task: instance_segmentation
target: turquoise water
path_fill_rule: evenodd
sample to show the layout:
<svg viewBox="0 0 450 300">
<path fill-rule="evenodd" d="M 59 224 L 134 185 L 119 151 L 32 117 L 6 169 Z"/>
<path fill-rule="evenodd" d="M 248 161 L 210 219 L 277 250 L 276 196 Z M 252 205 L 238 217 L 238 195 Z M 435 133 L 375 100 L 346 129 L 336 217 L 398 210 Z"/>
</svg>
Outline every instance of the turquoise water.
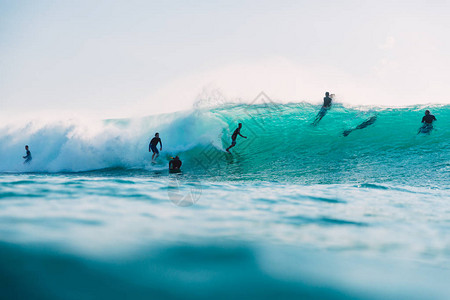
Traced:
<svg viewBox="0 0 450 300">
<path fill-rule="evenodd" d="M 202 299 L 217 298 L 420 299 L 447 299 L 450 295 L 448 280 L 450 273 L 450 165 L 448 120 L 450 116 L 450 106 L 436 106 L 429 108 L 438 119 L 430 135 L 417 134 L 424 108 L 417 106 L 398 109 L 333 107 L 316 127 L 310 126 L 319 107 L 303 104 L 271 105 L 237 105 L 143 118 L 85 123 L 77 121 L 54 123 L 7 124 L 0 129 L 0 261 L 0 289 L 4 298 L 78 299 L 83 298 L 165 298 Z M 161 132 L 163 151 L 156 165 L 149 163 L 148 140 L 157 131 Z M 231 156 L 225 153 L 230 134 L 238 122 L 243 122 L 242 132 L 248 139 L 239 138 Z M 182 174 L 168 174 L 167 158 L 176 154 L 183 160 Z M 345 137 L 342 132 L 355 127 L 374 115 L 378 116 L 376 122 Z M 34 160 L 28 165 L 21 164 L 24 144 L 29 144 Z"/>
</svg>

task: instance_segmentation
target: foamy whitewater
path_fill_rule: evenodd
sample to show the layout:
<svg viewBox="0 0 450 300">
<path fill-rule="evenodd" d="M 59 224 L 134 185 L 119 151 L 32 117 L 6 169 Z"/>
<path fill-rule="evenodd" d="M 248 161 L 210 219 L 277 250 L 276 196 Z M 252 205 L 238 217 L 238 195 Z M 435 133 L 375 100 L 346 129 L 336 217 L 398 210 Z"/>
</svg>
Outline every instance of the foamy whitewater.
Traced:
<svg viewBox="0 0 450 300">
<path fill-rule="evenodd" d="M 134 119 L 74 120 L 0 124 L 0 289 L 4 298 L 75 299 L 98 298 L 160 299 L 263 298 L 296 299 L 448 299 L 450 295 L 450 151 L 450 105 L 412 106 L 400 108 L 333 106 L 316 127 L 311 125 L 321 106 L 304 103 L 278 104 L 270 102 L 257 104 L 231 104 Z M 164 150 L 153 165 L 147 145 L 156 132 L 160 133 Z M 425 109 L 430 109 L 438 120 L 429 134 L 418 133 Z M 241 133 L 249 139 L 238 137 L 236 145 L 228 155 L 225 150 L 230 144 L 230 137 L 239 122 L 244 123 Z M 183 162 L 182 173 L 168 174 L 168 160 L 178 154 Z M 23 164 L 24 145 L 29 145 L 33 158 L 30 164 Z M 355 129 L 373 116 L 375 121 L 364 128 Z M 353 129 L 347 136 L 342 133 Z"/>
</svg>

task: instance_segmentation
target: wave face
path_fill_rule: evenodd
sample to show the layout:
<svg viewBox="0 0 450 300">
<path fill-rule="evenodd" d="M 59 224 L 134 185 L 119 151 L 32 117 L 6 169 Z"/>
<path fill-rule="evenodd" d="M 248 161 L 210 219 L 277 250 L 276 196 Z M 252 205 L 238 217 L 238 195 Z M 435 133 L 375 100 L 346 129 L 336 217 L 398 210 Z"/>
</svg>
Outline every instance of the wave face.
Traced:
<svg viewBox="0 0 450 300">
<path fill-rule="evenodd" d="M 178 154 L 183 161 L 183 172 L 219 180 L 253 180 L 290 181 L 307 184 L 360 183 L 392 183 L 412 185 L 449 186 L 450 155 L 449 151 L 450 129 L 444 126 L 450 118 L 450 105 L 429 107 L 417 106 L 394 109 L 372 107 L 358 108 L 348 108 L 338 104 L 333 106 L 316 126 L 311 126 L 320 107 L 305 103 L 277 105 L 272 103 L 255 105 L 233 105 L 134 119 L 108 120 L 96 122 L 65 122 L 46 124 L 30 123 L 20 127 L 9 125 L 0 129 L 0 172 L 75 172 L 107 169 L 161 171 L 166 171 L 169 157 Z M 160 132 L 163 144 L 163 151 L 156 165 L 150 164 L 151 156 L 148 151 L 148 142 L 155 132 Z M 430 134 L 418 133 L 425 108 L 431 110 L 438 120 Z M 225 153 L 224 149 L 229 146 L 231 134 L 239 122 L 244 123 L 241 133 L 249 139 L 238 137 L 236 147 L 231 149 L 232 155 Z M 25 153 L 24 144 L 29 144 L 34 160 L 25 166 L 22 157 Z"/>
</svg>

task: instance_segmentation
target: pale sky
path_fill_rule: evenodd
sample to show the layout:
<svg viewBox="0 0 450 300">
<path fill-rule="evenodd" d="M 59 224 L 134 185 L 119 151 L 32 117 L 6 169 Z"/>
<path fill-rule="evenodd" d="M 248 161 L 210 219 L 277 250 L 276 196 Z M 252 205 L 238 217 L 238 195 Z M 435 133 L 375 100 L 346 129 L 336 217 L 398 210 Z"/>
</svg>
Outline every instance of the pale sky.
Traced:
<svg viewBox="0 0 450 300">
<path fill-rule="evenodd" d="M 199 94 L 218 89 L 228 98 L 250 100 L 261 91 L 279 101 L 308 101 L 319 104 L 325 91 L 335 93 L 338 100 L 344 103 L 362 104 L 403 105 L 421 103 L 450 103 L 445 89 L 450 86 L 449 59 L 450 1 L 437 0 L 419 1 L 160 1 L 40 1 L 0 0 L 0 115 L 44 116 L 45 112 L 57 115 L 98 115 L 104 117 L 121 117 L 152 114 L 190 108 Z"/>
</svg>

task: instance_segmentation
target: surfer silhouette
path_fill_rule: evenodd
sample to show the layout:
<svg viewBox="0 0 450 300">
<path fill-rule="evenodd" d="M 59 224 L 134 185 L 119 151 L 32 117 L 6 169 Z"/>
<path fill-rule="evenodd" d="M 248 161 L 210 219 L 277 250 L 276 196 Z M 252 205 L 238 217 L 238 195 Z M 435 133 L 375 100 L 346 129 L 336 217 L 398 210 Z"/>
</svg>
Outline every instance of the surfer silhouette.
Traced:
<svg viewBox="0 0 450 300">
<path fill-rule="evenodd" d="M 326 114 L 331 107 L 332 101 L 332 94 L 330 98 L 330 96 L 329 92 L 327 92 L 325 93 L 324 102 L 322 106 L 322 107 L 315 118 L 313 124 L 315 127 Z"/>
<path fill-rule="evenodd" d="M 345 130 L 343 133 L 344 136 L 348 136 L 351 132 L 358 129 L 362 129 L 368 126 L 373 124 L 376 121 L 377 117 L 376 115 L 369 118 L 360 124 L 356 127 L 352 129 L 348 130 Z"/>
<path fill-rule="evenodd" d="M 433 128 L 433 122 L 437 120 L 435 116 L 431 114 L 429 110 L 426 110 L 425 112 L 425 116 L 423 116 L 422 120 L 423 126 L 420 128 L 419 129 L 418 133 L 430 133 L 430 132 Z"/>
<path fill-rule="evenodd" d="M 23 156 L 24 160 L 25 158 L 24 164 L 30 163 L 32 159 L 31 153 L 29 149 L 29 147 L 27 144 L 25 147 L 26 152 L 26 156 Z"/>
<path fill-rule="evenodd" d="M 427 110 L 425 111 L 425 115 L 422 119 L 422 123 L 427 124 L 431 124 L 435 121 L 437 121 L 436 117 L 433 115 L 431 115 L 429 110 Z"/>
<path fill-rule="evenodd" d="M 173 171 L 177 171 L 180 170 L 182 163 L 178 156 L 174 156 L 176 157 L 172 157 L 172 159 L 169 163 L 169 170 Z"/>
<path fill-rule="evenodd" d="M 238 127 L 233 133 L 231 138 L 232 140 L 232 141 L 231 145 L 225 150 L 229 153 L 231 152 L 228 150 L 236 145 L 237 134 L 238 135 L 244 138 L 248 138 L 244 136 L 240 133 L 240 131 L 242 127 L 242 123 L 240 123 L 239 122 Z"/>
<path fill-rule="evenodd" d="M 153 152 L 152 159 L 152 161 L 159 156 L 159 152 L 157 148 L 158 143 L 160 143 L 160 151 L 162 151 L 162 143 L 160 138 L 159 137 L 159 133 L 155 133 L 155 137 L 150 141 L 149 148 L 149 152 Z"/>
</svg>

